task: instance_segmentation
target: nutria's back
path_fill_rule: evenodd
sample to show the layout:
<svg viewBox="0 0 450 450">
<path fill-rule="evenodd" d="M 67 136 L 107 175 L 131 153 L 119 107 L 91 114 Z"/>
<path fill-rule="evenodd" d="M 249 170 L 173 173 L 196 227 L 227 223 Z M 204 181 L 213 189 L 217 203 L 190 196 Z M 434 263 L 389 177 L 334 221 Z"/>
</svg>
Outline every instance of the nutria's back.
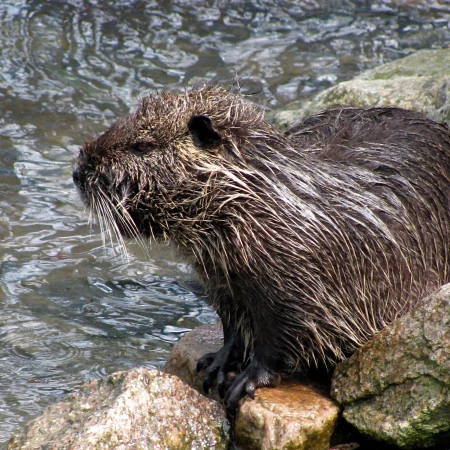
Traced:
<svg viewBox="0 0 450 450">
<path fill-rule="evenodd" d="M 199 368 L 207 368 L 208 386 L 214 377 L 241 361 L 244 369 L 232 390 L 249 390 L 247 381 L 253 380 L 256 387 L 266 383 L 263 373 L 300 370 L 319 363 L 333 364 L 345 357 L 393 319 L 407 310 L 415 300 L 449 280 L 450 217 L 449 212 L 450 161 L 450 135 L 447 127 L 427 119 L 417 113 L 393 108 L 334 108 L 306 119 L 283 134 L 264 120 L 262 110 L 229 91 L 215 87 L 206 87 L 179 95 L 171 94 L 145 98 L 136 111 L 113 125 L 104 135 L 82 148 L 74 178 L 87 205 L 97 212 L 118 234 L 171 240 L 194 265 L 204 282 L 210 301 L 223 321 L 227 351 L 203 361 Z"/>
</svg>

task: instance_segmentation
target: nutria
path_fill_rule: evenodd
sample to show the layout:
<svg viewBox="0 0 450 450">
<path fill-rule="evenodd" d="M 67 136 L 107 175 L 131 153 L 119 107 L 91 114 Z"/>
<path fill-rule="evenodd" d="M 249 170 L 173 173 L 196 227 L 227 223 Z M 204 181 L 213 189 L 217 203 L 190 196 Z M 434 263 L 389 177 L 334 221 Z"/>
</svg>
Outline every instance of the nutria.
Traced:
<svg viewBox="0 0 450 450">
<path fill-rule="evenodd" d="M 183 93 L 144 97 L 136 111 L 116 122 L 106 133 L 82 147 L 73 177 L 86 205 L 119 236 L 170 240 L 194 266 L 204 284 L 209 300 L 222 320 L 225 344 L 219 352 L 201 357 L 197 369 L 205 370 L 204 387 L 207 391 L 216 382 L 230 410 L 236 407 L 239 398 L 259 387 L 277 385 L 282 374 L 300 372 L 322 364 L 331 367 L 351 353 L 383 327 L 410 308 L 415 301 L 449 280 L 450 224 L 449 204 L 450 184 L 450 136 L 448 128 L 411 111 L 395 108 L 332 108 L 307 118 L 283 133 L 264 120 L 263 109 L 247 101 L 244 96 L 221 88 L 207 86 Z M 225 382 L 231 371 L 236 375 Z"/>
</svg>

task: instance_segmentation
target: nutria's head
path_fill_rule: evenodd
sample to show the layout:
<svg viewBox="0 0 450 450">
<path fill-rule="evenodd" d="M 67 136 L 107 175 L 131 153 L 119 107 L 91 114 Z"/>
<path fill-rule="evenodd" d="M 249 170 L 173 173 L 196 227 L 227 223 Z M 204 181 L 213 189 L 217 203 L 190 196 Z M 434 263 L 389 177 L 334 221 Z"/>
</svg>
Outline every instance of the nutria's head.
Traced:
<svg viewBox="0 0 450 450">
<path fill-rule="evenodd" d="M 166 239 L 180 233 L 184 226 L 197 227 L 207 226 L 226 203 L 225 197 L 234 194 L 229 188 L 226 195 L 220 192 L 227 183 L 236 183 L 234 171 L 251 172 L 253 164 L 261 165 L 261 146 L 270 146 L 276 134 L 282 140 L 283 136 L 264 121 L 262 109 L 244 101 L 242 96 L 218 87 L 204 87 L 181 94 L 165 94 L 145 97 L 135 112 L 117 121 L 113 126 L 97 139 L 87 143 L 81 150 L 73 177 L 86 205 L 119 235 L 130 237 L 144 236 Z"/>
</svg>

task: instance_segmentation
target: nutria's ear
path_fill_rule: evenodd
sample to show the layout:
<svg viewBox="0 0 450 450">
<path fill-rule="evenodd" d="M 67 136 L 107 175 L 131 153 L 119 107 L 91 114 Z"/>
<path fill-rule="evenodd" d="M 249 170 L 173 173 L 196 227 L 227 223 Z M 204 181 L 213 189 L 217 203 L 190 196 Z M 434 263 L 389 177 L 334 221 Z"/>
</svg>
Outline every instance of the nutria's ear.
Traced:
<svg viewBox="0 0 450 450">
<path fill-rule="evenodd" d="M 188 123 L 188 127 L 193 137 L 194 144 L 199 147 L 205 149 L 211 150 L 219 146 L 222 140 L 220 133 L 214 128 L 212 122 L 211 118 L 206 115 L 193 115 Z"/>
</svg>

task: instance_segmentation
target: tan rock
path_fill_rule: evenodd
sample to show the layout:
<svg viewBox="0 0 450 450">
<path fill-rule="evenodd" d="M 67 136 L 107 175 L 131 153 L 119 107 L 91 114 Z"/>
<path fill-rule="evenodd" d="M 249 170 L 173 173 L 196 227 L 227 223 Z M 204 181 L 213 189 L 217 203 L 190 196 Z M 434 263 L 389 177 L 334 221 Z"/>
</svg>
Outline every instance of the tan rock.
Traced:
<svg viewBox="0 0 450 450">
<path fill-rule="evenodd" d="M 218 351 L 221 347 L 223 343 L 223 333 L 221 323 L 214 325 L 207 325 L 198 327 L 181 338 L 174 346 L 169 356 L 165 366 L 165 371 L 169 373 L 177 376 L 189 385 L 203 393 L 202 386 L 202 377 L 196 372 L 196 367 L 198 359 L 205 354 Z M 212 397 L 218 397 L 212 391 Z"/>
<path fill-rule="evenodd" d="M 136 449 L 168 450 L 173 449 L 226 449 L 228 445 L 228 424 L 224 417 L 223 407 L 218 403 L 202 396 L 195 390 L 187 386 L 176 377 L 156 370 L 135 369 L 127 372 L 119 372 L 100 380 L 84 384 L 79 392 L 69 396 L 63 401 L 47 408 L 41 416 L 27 424 L 23 431 L 11 438 L 8 449 L 75 449 L 79 450 Z"/>
<path fill-rule="evenodd" d="M 338 417 L 339 409 L 334 402 L 330 400 L 325 392 L 319 387 L 309 384 L 290 381 L 282 384 L 277 389 L 265 388 L 257 390 L 255 400 L 247 399 L 243 404 L 237 417 L 235 434 L 238 447 L 250 450 L 257 449 L 288 449 L 329 450 L 331 436 Z"/>
</svg>

